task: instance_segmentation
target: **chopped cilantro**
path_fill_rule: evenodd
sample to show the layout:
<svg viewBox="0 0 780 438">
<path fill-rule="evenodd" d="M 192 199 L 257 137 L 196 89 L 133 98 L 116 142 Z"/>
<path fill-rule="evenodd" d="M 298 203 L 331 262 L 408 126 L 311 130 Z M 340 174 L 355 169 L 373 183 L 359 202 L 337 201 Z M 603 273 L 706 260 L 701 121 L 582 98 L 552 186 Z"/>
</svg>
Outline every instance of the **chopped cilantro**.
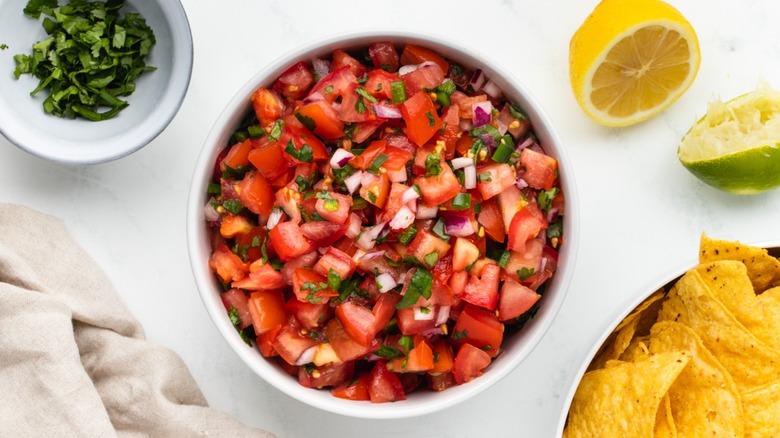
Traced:
<svg viewBox="0 0 780 438">
<path fill-rule="evenodd" d="M 402 244 L 407 245 L 412 241 L 417 234 L 418 230 L 413 222 L 408 228 L 398 235 L 398 239 Z"/>
<path fill-rule="evenodd" d="M 312 131 L 317 128 L 316 127 L 316 122 L 310 117 L 300 113 L 301 112 L 297 112 L 296 111 L 295 116 L 308 130 Z"/>
<path fill-rule="evenodd" d="M 381 152 L 372 162 L 370 167 L 366 171 L 376 174 L 380 173 L 379 169 L 389 158 L 389 156 Z"/>
<path fill-rule="evenodd" d="M 556 187 L 551 188 L 553 189 L 547 190 L 542 190 L 539 192 L 537 197 L 540 208 L 545 212 L 548 212 L 551 207 L 553 200 L 560 190 Z"/>
<path fill-rule="evenodd" d="M 530 268 L 524 267 L 517 271 L 518 276 L 521 281 L 526 280 L 531 277 L 535 272 L 535 268 Z"/>
<path fill-rule="evenodd" d="M 328 85 L 330 86 L 325 87 L 324 92 L 326 95 L 331 93 L 332 91 L 333 93 L 334 87 L 332 85 Z"/>
<path fill-rule="evenodd" d="M 294 158 L 300 161 L 305 162 L 312 162 L 313 158 L 313 151 L 311 147 L 307 144 L 303 144 L 300 149 L 296 150 L 294 143 L 292 139 L 290 139 L 284 151 Z"/>
<path fill-rule="evenodd" d="M 454 331 L 452 337 L 453 340 L 456 341 L 466 338 L 468 335 L 468 331 L 466 330 L 462 330 L 464 331 Z"/>
<path fill-rule="evenodd" d="M 238 214 L 242 211 L 244 207 L 239 200 L 230 199 L 223 201 L 222 206 L 229 212 L 233 214 Z"/>
<path fill-rule="evenodd" d="M 400 302 L 396 304 L 396 309 L 401 309 L 413 306 L 418 300 L 421 295 L 426 299 L 430 298 L 432 289 L 433 279 L 432 274 L 427 269 L 421 268 L 417 268 L 412 276 L 408 289 Z"/>
<path fill-rule="evenodd" d="M 282 119 L 277 119 L 274 123 L 269 133 L 268 137 L 269 141 L 278 141 L 282 134 L 284 123 Z"/>
<path fill-rule="evenodd" d="M 441 163 L 441 159 L 438 155 L 434 153 L 430 153 L 426 158 L 425 163 L 425 168 L 426 170 L 425 177 L 438 176 L 442 171 Z"/>
<path fill-rule="evenodd" d="M 428 119 L 428 125 L 432 127 L 435 126 L 435 119 L 433 115 L 429 110 L 427 113 L 426 111 L 426 115 Z"/>
</svg>

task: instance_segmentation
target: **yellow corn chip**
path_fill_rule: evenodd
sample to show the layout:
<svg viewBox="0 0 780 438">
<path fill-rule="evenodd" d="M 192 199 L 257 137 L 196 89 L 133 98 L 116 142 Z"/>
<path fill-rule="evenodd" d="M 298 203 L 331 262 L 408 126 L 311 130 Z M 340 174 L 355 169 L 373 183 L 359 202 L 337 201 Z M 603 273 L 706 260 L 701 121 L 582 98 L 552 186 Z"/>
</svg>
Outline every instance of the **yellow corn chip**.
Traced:
<svg viewBox="0 0 780 438">
<path fill-rule="evenodd" d="M 744 263 L 756 293 L 760 293 L 771 287 L 780 285 L 780 261 L 776 258 L 771 256 L 766 249 L 742 244 L 739 242 L 711 239 L 703 233 L 700 240 L 700 247 L 699 260 L 701 264 L 719 260 L 736 260 Z"/>
<path fill-rule="evenodd" d="M 742 398 L 746 417 L 746 437 L 753 438 L 776 438 L 780 437 L 780 379 L 763 386 L 754 389 L 743 394 Z"/>
<path fill-rule="evenodd" d="M 662 402 L 658 410 L 654 432 L 654 438 L 676 438 L 678 435 L 671 408 L 671 402 L 668 394 L 662 398 Z"/>
</svg>

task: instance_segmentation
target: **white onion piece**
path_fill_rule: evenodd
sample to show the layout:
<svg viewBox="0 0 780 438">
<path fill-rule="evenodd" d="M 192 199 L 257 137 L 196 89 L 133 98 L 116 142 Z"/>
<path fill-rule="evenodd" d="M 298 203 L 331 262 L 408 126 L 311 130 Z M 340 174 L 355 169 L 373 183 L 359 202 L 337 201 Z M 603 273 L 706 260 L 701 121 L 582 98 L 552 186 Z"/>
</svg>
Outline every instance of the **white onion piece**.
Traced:
<svg viewBox="0 0 780 438">
<path fill-rule="evenodd" d="M 502 90 L 492 81 L 488 80 L 483 87 L 482 90 L 492 98 L 497 99 L 503 94 Z"/>
<path fill-rule="evenodd" d="M 495 121 L 496 127 L 499 133 L 499 134 L 503 136 L 507 131 L 508 130 L 508 126 L 502 121 L 500 119 L 496 119 Z"/>
<path fill-rule="evenodd" d="M 316 58 L 312 60 L 312 66 L 316 74 L 321 78 L 328 74 L 330 71 L 330 62 L 324 59 Z"/>
<path fill-rule="evenodd" d="M 207 202 L 204 207 L 204 216 L 206 221 L 212 222 L 218 220 L 220 215 L 216 210 L 213 205 L 216 201 L 214 197 L 211 197 Z"/>
<path fill-rule="evenodd" d="M 410 187 L 403 192 L 402 197 L 402 203 L 406 204 L 407 203 L 416 199 L 420 198 L 420 194 L 412 187 Z"/>
<path fill-rule="evenodd" d="M 379 251 L 375 251 L 364 255 L 358 260 L 362 261 L 366 261 L 378 258 L 383 256 L 386 252 L 385 250 L 381 250 Z"/>
<path fill-rule="evenodd" d="M 372 107 L 376 116 L 381 118 L 392 119 L 399 119 L 403 117 L 400 110 L 398 107 L 376 103 L 372 103 Z"/>
<path fill-rule="evenodd" d="M 301 366 L 312 362 L 319 346 L 316 345 L 309 348 L 303 352 L 294 365 Z"/>
<path fill-rule="evenodd" d="M 419 204 L 418 207 L 416 217 L 418 219 L 432 219 L 436 217 L 438 212 L 439 206 L 429 207 L 423 204 Z"/>
<path fill-rule="evenodd" d="M 359 235 L 361 228 L 361 220 L 359 216 L 354 213 L 350 213 L 350 224 L 345 234 L 349 238 L 353 239 Z"/>
<path fill-rule="evenodd" d="M 402 167 L 401 169 L 396 171 L 388 170 L 386 174 L 391 182 L 400 183 L 407 181 L 408 177 L 406 167 Z"/>
<path fill-rule="evenodd" d="M 480 90 L 483 86 L 485 82 L 486 78 L 483 71 L 477 68 L 474 72 L 470 80 L 470 84 L 474 91 Z"/>
<path fill-rule="evenodd" d="M 363 230 L 362 234 L 361 234 L 356 243 L 358 247 L 364 250 L 369 250 L 373 248 L 376 240 L 382 232 L 387 224 L 387 222 L 382 222 L 374 226 Z"/>
<path fill-rule="evenodd" d="M 476 167 L 472 166 L 464 167 L 464 187 L 468 190 L 476 188 L 477 184 L 477 176 Z"/>
<path fill-rule="evenodd" d="M 277 207 L 278 208 L 273 208 L 269 216 L 266 226 L 269 231 L 275 227 L 280 221 L 284 212 L 282 209 Z"/>
<path fill-rule="evenodd" d="M 451 161 L 453 169 L 460 169 L 469 166 L 473 166 L 475 161 L 471 158 L 465 157 L 457 157 L 459 158 L 455 158 Z"/>
<path fill-rule="evenodd" d="M 394 230 L 400 230 L 405 229 L 411 225 L 414 221 L 416 217 L 415 213 L 404 204 L 399 210 L 391 221 L 389 226 Z"/>
<path fill-rule="evenodd" d="M 358 170 L 354 173 L 348 177 L 344 179 L 344 183 L 349 193 L 352 194 L 359 188 L 362 183 L 363 175 L 363 171 Z"/>
<path fill-rule="evenodd" d="M 437 326 L 447 323 L 449 319 L 450 312 L 451 308 L 450 306 L 441 306 L 438 311 L 437 316 L 437 318 L 435 324 Z"/>
<path fill-rule="evenodd" d="M 334 151 L 330 161 L 331 167 L 336 169 L 340 169 L 346 165 L 349 160 L 354 157 L 354 154 L 342 148 L 339 148 Z"/>
<path fill-rule="evenodd" d="M 426 307 L 427 313 L 424 312 L 421 307 L 414 307 L 414 319 L 418 321 L 424 321 L 433 320 L 435 315 L 434 316 L 434 311 L 430 307 Z"/>
<path fill-rule="evenodd" d="M 391 290 L 396 287 L 398 283 L 396 281 L 391 274 L 387 273 L 383 273 L 375 277 L 375 280 L 379 289 L 380 293 L 385 293 Z"/>
<path fill-rule="evenodd" d="M 398 75 L 401 76 L 405 75 L 414 71 L 418 69 L 420 65 L 413 64 L 409 64 L 411 65 L 405 65 L 400 67 L 398 71 Z"/>
</svg>

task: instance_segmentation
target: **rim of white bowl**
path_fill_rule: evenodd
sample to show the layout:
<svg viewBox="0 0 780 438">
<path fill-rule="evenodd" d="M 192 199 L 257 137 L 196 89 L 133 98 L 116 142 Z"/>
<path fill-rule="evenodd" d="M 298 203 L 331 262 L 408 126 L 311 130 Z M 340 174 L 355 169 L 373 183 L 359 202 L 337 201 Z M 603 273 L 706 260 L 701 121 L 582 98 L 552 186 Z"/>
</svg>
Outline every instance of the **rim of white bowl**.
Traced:
<svg viewBox="0 0 780 438">
<path fill-rule="evenodd" d="M 170 77 L 164 92 L 159 98 L 157 104 L 151 114 L 144 118 L 143 122 L 125 133 L 101 140 L 112 142 L 112 153 L 90 154 L 74 157 L 71 150 L 65 144 L 53 149 L 43 150 L 29 146 L 40 143 L 33 132 L 0 126 L 0 134 L 21 149 L 35 156 L 64 164 L 98 164 L 113 161 L 131 154 L 147 145 L 165 130 L 178 112 L 186 95 L 191 79 L 194 55 L 192 36 L 188 18 L 180 0 L 165 0 L 157 2 L 169 25 L 173 39 L 171 59 L 173 59 Z"/>
<path fill-rule="evenodd" d="M 590 348 L 582 358 L 576 372 L 568 382 L 567 391 L 558 422 L 555 437 L 561 437 L 566 424 L 570 407 L 579 384 L 587 369 L 600 348 L 618 324 L 653 293 L 661 288 L 675 281 L 698 263 L 698 256 L 688 258 L 667 271 L 657 278 L 645 283 L 642 287 L 637 288 L 634 293 L 625 300 L 610 317 L 604 320 Z M 750 243 L 743 242 L 742 244 L 780 250 L 780 241 L 772 240 Z"/>
<path fill-rule="evenodd" d="M 443 38 L 431 34 L 393 30 L 364 30 L 335 35 L 306 44 L 265 66 L 235 94 L 216 121 L 204 144 L 194 172 L 188 200 L 187 217 L 187 237 L 191 265 L 201 298 L 213 322 L 235 353 L 259 376 L 275 388 L 302 402 L 325 411 L 351 417 L 377 419 L 394 419 L 418 416 L 438 411 L 461 402 L 481 392 L 496 383 L 519 365 L 539 343 L 551 325 L 566 295 L 573 274 L 579 238 L 579 207 L 573 170 L 560 138 L 540 105 L 516 78 L 493 61 L 483 58 L 476 49 L 465 47 L 454 47 Z M 344 400 L 333 397 L 330 393 L 302 387 L 298 382 L 244 343 L 236 333 L 225 312 L 218 293 L 219 289 L 207 265 L 210 249 L 204 224 L 203 208 L 207 200 L 206 188 L 217 155 L 249 108 L 248 98 L 257 87 L 268 83 L 296 61 L 326 54 L 337 48 L 364 47 L 373 42 L 383 40 L 397 43 L 415 43 L 431 48 L 446 57 L 470 65 L 479 65 L 505 92 L 513 102 L 520 103 L 528 114 L 533 127 L 546 151 L 558 159 L 567 212 L 564 216 L 565 242 L 559 256 L 559 269 L 546 290 L 547 300 L 543 300 L 539 311 L 511 341 L 513 347 L 523 349 L 519 354 L 504 354 L 495 359 L 482 376 L 467 384 L 452 387 L 441 393 L 412 394 L 404 401 L 382 404 Z"/>
</svg>

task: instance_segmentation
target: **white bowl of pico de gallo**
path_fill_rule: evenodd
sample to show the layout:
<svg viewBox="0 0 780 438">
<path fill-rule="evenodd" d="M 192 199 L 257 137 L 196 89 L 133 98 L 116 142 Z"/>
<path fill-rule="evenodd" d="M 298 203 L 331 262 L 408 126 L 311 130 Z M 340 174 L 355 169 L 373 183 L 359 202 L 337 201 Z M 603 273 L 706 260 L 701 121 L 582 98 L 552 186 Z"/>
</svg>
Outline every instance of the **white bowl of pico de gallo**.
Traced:
<svg viewBox="0 0 780 438">
<path fill-rule="evenodd" d="M 264 380 L 288 395 L 325 411 L 362 418 L 397 418 L 421 415 L 446 408 L 477 394 L 511 372 L 541 340 L 564 299 L 572 273 L 578 239 L 578 204 L 572 171 L 561 142 L 540 106 L 510 73 L 499 66 L 435 37 L 399 32 L 367 32 L 318 42 L 288 55 L 259 72 L 230 101 L 208 136 L 194 173 L 188 206 L 187 230 L 192 268 L 202 299 L 217 328 L 238 356 Z"/>
</svg>

